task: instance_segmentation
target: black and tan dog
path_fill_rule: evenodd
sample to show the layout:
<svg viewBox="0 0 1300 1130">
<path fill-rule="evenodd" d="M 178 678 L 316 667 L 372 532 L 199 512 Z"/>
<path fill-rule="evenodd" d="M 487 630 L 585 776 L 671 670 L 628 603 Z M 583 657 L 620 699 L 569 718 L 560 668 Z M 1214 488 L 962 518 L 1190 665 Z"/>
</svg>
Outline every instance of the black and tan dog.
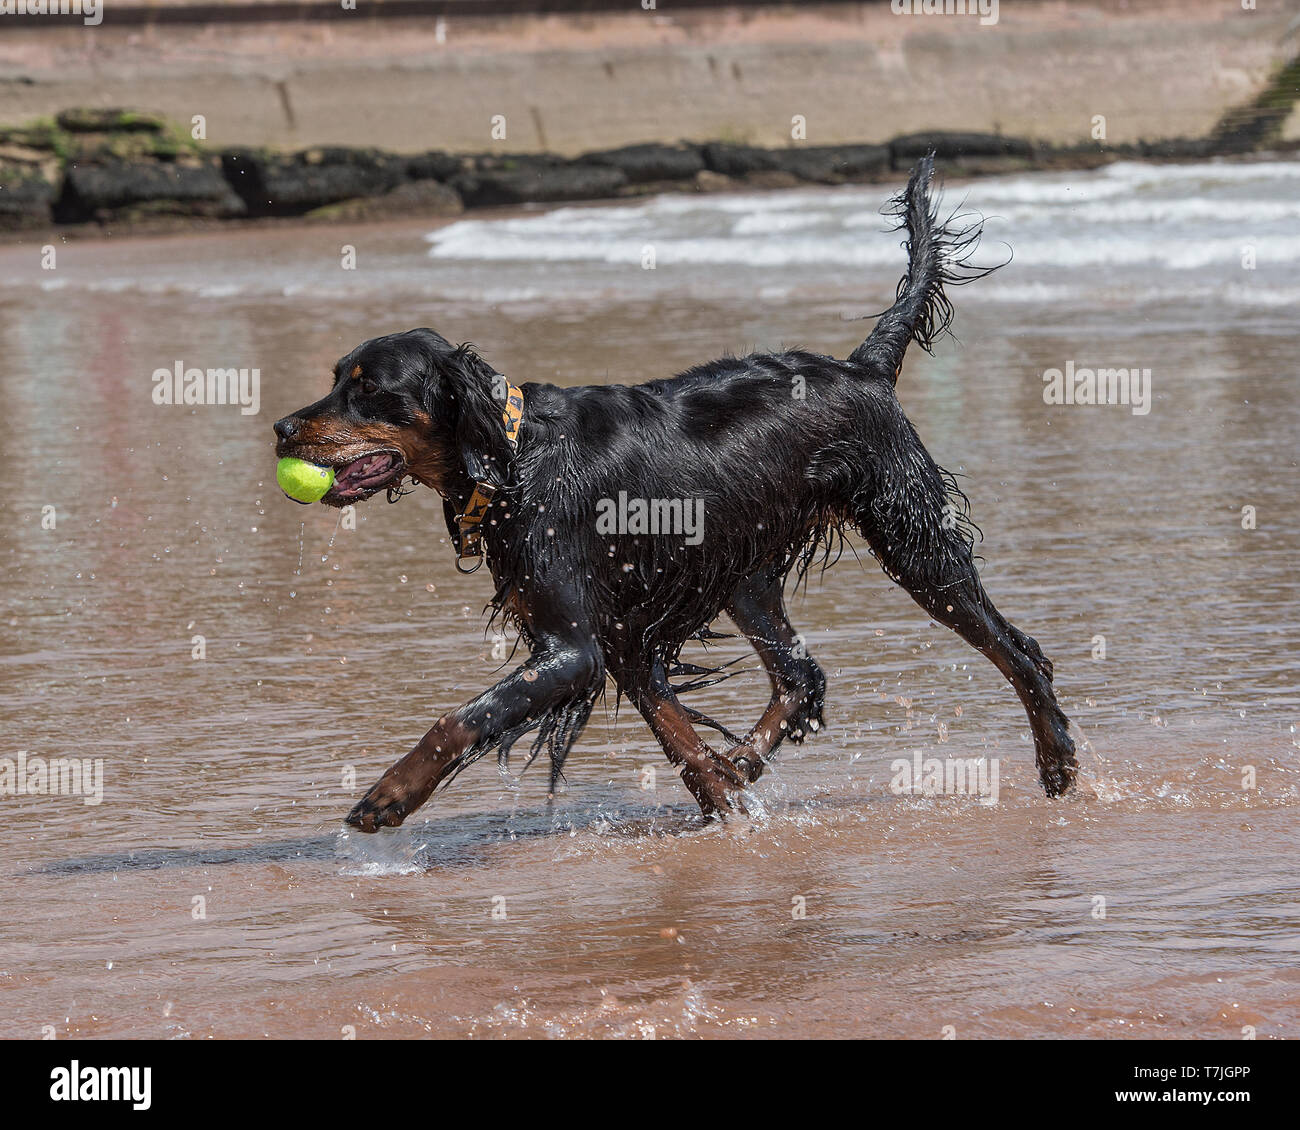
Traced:
<svg viewBox="0 0 1300 1130">
<path fill-rule="evenodd" d="M 531 654 L 523 665 L 473 701 L 447 714 L 360 799 L 347 821 L 365 832 L 400 824 L 444 781 L 489 750 L 504 756 L 520 737 L 536 730 L 532 751 L 546 750 L 557 775 L 609 677 L 643 716 L 706 815 L 730 812 L 786 736 L 797 742 L 821 725 L 825 679 L 787 620 L 782 585 L 851 528 L 861 534 L 889 577 L 907 590 L 925 611 L 991 659 L 1017 692 L 1029 716 L 1042 785 L 1053 796 L 1071 789 L 1077 768 L 1066 718 L 1053 697 L 1051 664 L 1034 640 L 1003 619 L 982 588 L 973 560 L 966 499 L 927 452 L 894 395 L 905 352 L 912 340 L 927 350 L 951 322 L 952 308 L 943 288 L 984 274 L 966 262 L 980 230 L 942 225 L 929 195 L 932 160 L 918 164 L 893 210 L 908 233 L 909 266 L 894 303 L 846 361 L 801 351 L 722 359 L 640 386 L 514 386 L 473 352 L 425 328 L 368 340 L 338 362 L 327 397 L 275 423 L 278 452 L 337 469 L 326 503 L 341 507 L 386 489 L 392 500 L 408 477 L 439 492 L 462 564 L 484 554 L 496 588 L 491 604 L 517 627 Z M 772 679 L 771 703 L 741 739 L 682 703 L 671 680 L 686 640 L 700 637 L 724 610 L 751 641 Z M 702 530 L 607 521 L 614 499 L 667 517 L 703 510 Z M 712 725 L 730 744 L 723 753 L 697 736 L 696 724 Z"/>
</svg>

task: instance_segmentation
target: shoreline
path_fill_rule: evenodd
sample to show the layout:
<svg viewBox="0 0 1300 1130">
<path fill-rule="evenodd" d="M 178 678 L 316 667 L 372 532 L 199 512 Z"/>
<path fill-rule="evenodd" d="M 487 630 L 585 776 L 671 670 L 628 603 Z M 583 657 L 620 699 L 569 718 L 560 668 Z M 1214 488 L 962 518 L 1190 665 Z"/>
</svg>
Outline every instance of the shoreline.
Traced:
<svg viewBox="0 0 1300 1130">
<path fill-rule="evenodd" d="M 1171 163 L 1300 159 L 1300 141 L 1256 146 L 1248 128 L 1201 138 L 1132 145 L 1055 147 L 1005 135 L 934 131 L 894 138 L 885 144 L 767 148 L 723 142 L 632 145 L 565 158 L 555 154 L 397 154 L 375 149 L 320 148 L 289 154 L 247 149 L 214 151 L 193 143 L 167 121 L 131 111 L 74 110 L 18 130 L 0 130 L 0 243 L 162 235 L 272 227 L 354 224 L 408 219 L 442 223 L 464 214 L 509 217 L 540 207 L 627 202 L 663 194 L 709 194 L 900 182 L 923 153 L 935 151 L 939 173 L 954 183 L 987 176 L 1094 169 L 1122 160 Z"/>
<path fill-rule="evenodd" d="M 26 22 L 0 49 L 0 240 L 22 232 L 158 233 L 287 220 L 315 222 L 446 216 L 498 207 L 633 199 L 663 192 L 721 192 L 896 180 L 930 147 L 947 176 L 1091 168 L 1116 160 L 1189 160 L 1300 152 L 1300 59 L 1284 13 L 1271 6 L 1245 18 L 1234 0 L 1093 1 L 1086 11 L 1052 0 L 1007 4 L 992 28 L 958 17 L 895 16 L 888 0 L 745 5 L 705 0 L 649 11 L 576 0 L 476 0 L 445 6 L 430 0 L 378 0 L 355 18 L 321 0 L 254 0 L 223 10 L 203 0 L 163 0 L 131 10 L 155 23 L 93 28 Z M 301 8 L 311 19 L 282 19 Z"/>
<path fill-rule="evenodd" d="M 97 223 L 68 224 L 0 231 L 0 246 L 21 246 L 28 243 L 97 241 L 178 237 L 264 230 L 285 231 L 348 226 L 366 228 L 402 224 L 423 225 L 433 231 L 464 218 L 506 220 L 539 215 L 554 209 L 566 207 L 596 208 L 613 207 L 659 195 L 690 194 L 689 190 L 665 188 L 632 196 L 532 202 L 469 208 L 456 214 L 376 213 L 349 218 L 310 215 L 223 219 L 199 217 L 172 217 Z M 1281 161 L 1300 161 L 1300 146 L 1286 149 L 1199 158 L 1146 158 L 1130 155 L 1113 157 L 1108 160 L 978 174 L 955 172 L 945 176 L 942 167 L 936 169 L 946 188 L 956 188 L 986 177 L 1009 176 L 1032 172 L 1046 173 L 1095 170 L 1120 161 L 1136 161 L 1156 165 L 1182 165 L 1213 162 L 1236 165 Z M 842 187 L 811 182 L 773 186 L 738 181 L 708 192 L 721 197 L 799 189 Z M 904 184 L 907 176 L 902 170 L 895 176 L 843 184 Z"/>
</svg>

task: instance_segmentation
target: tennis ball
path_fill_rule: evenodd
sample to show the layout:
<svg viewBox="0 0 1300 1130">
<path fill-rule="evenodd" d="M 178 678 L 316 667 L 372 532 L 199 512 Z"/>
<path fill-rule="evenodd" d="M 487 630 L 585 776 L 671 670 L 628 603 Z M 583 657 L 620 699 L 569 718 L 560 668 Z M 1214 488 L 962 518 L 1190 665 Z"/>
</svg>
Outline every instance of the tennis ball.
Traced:
<svg viewBox="0 0 1300 1130">
<path fill-rule="evenodd" d="M 278 461 L 276 476 L 278 485 L 289 498 L 304 504 L 317 502 L 324 497 L 334 483 L 335 473 L 333 468 L 320 466 L 297 458 L 285 457 Z"/>
</svg>

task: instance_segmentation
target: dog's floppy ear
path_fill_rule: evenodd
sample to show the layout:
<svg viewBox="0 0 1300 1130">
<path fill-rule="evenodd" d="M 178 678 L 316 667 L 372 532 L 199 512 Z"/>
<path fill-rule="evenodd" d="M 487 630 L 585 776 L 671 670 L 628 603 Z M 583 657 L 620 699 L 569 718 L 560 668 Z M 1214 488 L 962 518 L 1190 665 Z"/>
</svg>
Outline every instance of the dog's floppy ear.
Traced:
<svg viewBox="0 0 1300 1130">
<path fill-rule="evenodd" d="M 442 391 L 454 420 L 453 429 L 454 439 L 467 473 L 474 481 L 486 483 L 499 488 L 513 482 L 515 476 L 514 453 L 508 441 L 503 421 L 508 385 L 505 377 L 495 371 L 466 343 L 457 348 L 441 354 L 435 359 L 435 367 L 442 380 Z"/>
</svg>

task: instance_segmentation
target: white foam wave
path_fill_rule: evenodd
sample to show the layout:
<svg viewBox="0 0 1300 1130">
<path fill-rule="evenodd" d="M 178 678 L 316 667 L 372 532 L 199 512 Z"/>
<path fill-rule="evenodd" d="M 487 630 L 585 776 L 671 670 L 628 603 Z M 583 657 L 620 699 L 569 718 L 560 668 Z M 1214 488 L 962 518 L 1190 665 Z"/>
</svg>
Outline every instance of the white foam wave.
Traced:
<svg viewBox="0 0 1300 1130">
<path fill-rule="evenodd" d="M 1245 245 L 1254 244 L 1260 266 L 1291 264 L 1300 259 L 1300 239 L 1294 234 L 1300 206 L 1292 181 L 1300 176 L 1300 162 L 1249 164 L 1147 165 L 1123 162 L 1091 173 L 1067 173 L 982 180 L 964 188 L 964 194 L 987 218 L 990 244 L 1003 235 L 1014 247 L 1018 265 L 1051 269 L 1099 266 L 1155 266 L 1174 272 L 1239 263 Z M 846 186 L 838 188 L 720 196 L 664 196 L 636 204 L 605 208 L 562 208 L 546 214 L 502 220 L 464 220 L 428 234 L 431 257 L 449 261 L 642 264 L 647 247 L 653 248 L 657 265 L 680 264 L 776 268 L 801 266 L 867 268 L 896 264 L 899 240 L 879 211 L 889 191 L 878 186 Z"/>
<path fill-rule="evenodd" d="M 766 211 L 742 216 L 732 227 L 732 236 L 761 235 L 773 235 L 796 230 L 819 226 L 831 220 L 831 214 L 826 212 Z"/>
<path fill-rule="evenodd" d="M 1031 203 L 1018 203 L 1006 208 L 981 198 L 981 209 L 988 219 L 998 222 L 1007 230 L 1018 224 L 1040 222 L 1052 211 L 1069 222 L 1110 226 L 1118 224 L 1147 224 L 1166 225 L 1204 221 L 1225 228 L 1237 229 L 1300 219 L 1300 200 L 1286 201 L 1246 198 L 1229 201 L 1203 197 L 1180 199 L 1161 198 L 1111 199 L 1087 203 L 1063 197 Z M 853 212 L 841 219 L 841 226 L 847 229 L 883 229 L 888 223 L 879 212 Z"/>
<path fill-rule="evenodd" d="M 559 238 L 522 239 L 490 232 L 467 232 L 439 243 L 433 251 L 437 258 L 470 261 L 514 261 L 573 262 L 640 265 L 647 245 L 653 248 L 658 267 L 677 265 L 727 265 L 757 267 L 814 266 L 871 267 L 896 265 L 901 259 L 896 239 L 851 241 L 840 236 L 769 237 L 743 240 L 726 237 L 567 240 Z M 1015 260 L 1019 265 L 1060 269 L 1090 266 L 1155 264 L 1174 271 L 1194 270 L 1213 265 L 1240 264 L 1244 246 L 1257 238 L 1248 234 L 1210 238 L 1189 238 L 1182 236 L 1134 238 L 1128 235 L 1048 238 L 1026 234 L 1015 241 Z M 1290 264 L 1300 259 L 1300 237 L 1260 239 L 1255 251 L 1259 266 Z"/>
</svg>

